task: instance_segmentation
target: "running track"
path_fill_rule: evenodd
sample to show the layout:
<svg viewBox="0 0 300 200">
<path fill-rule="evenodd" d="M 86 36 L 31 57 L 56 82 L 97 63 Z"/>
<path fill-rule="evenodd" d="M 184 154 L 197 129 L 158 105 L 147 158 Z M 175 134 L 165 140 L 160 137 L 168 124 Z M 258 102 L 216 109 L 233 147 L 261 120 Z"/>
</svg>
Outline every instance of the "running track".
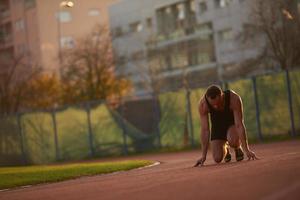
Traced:
<svg viewBox="0 0 300 200">
<path fill-rule="evenodd" d="M 214 164 L 210 152 L 204 167 L 193 168 L 192 166 L 200 155 L 200 151 L 194 151 L 179 153 L 172 153 L 131 157 L 128 159 L 147 159 L 161 162 L 161 164 L 153 167 L 91 177 L 85 177 L 73 180 L 57 183 L 41 185 L 32 187 L 0 192 L 0 200 L 25 200 L 29 199 L 44 200 L 93 200 L 97 199 L 102 200 L 112 199 L 144 200 L 151 200 L 160 199 L 169 200 L 220 199 L 263 199 L 267 200 L 278 199 L 300 199 L 300 141 L 289 141 L 270 144 L 264 144 L 252 145 L 251 147 L 261 159 L 253 161 L 232 162 L 227 164 Z"/>
</svg>

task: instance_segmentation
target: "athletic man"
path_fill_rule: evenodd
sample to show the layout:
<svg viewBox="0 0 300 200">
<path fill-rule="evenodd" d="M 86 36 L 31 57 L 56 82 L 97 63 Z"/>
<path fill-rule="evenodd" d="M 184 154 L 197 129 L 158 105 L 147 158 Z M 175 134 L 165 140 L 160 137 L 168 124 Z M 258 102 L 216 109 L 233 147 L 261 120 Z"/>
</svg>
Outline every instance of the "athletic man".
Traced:
<svg viewBox="0 0 300 200">
<path fill-rule="evenodd" d="M 244 159 L 244 151 L 249 159 L 257 159 L 255 153 L 249 149 L 243 117 L 243 107 L 241 99 L 238 94 L 231 90 L 222 91 L 220 87 L 216 85 L 212 85 L 207 88 L 206 94 L 201 99 L 199 103 L 199 110 L 201 125 L 202 156 L 194 166 L 203 165 L 206 159 L 210 136 L 209 123 L 209 115 L 210 113 L 211 129 L 211 141 L 213 158 L 215 162 L 220 163 L 224 158 L 225 162 L 231 161 L 231 155 L 229 150 L 229 146 L 234 148 L 237 162 Z"/>
</svg>

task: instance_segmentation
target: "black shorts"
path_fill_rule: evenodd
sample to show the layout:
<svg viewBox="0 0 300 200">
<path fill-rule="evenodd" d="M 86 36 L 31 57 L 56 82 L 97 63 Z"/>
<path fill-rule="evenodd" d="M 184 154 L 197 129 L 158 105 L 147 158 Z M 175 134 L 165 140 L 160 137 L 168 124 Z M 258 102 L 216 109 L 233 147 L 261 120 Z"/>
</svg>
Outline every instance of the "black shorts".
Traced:
<svg viewBox="0 0 300 200">
<path fill-rule="evenodd" d="M 227 140 L 227 133 L 229 128 L 233 125 L 235 124 L 229 124 L 227 125 L 222 125 L 224 126 L 220 125 L 219 126 L 215 125 L 217 126 L 212 126 L 211 131 L 211 140 Z"/>
</svg>

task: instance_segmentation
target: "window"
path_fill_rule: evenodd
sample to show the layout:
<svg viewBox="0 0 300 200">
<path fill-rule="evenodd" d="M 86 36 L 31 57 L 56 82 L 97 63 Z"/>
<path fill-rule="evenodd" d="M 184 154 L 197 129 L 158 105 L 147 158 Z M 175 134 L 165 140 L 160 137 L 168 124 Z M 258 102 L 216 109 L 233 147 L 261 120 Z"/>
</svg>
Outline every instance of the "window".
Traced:
<svg viewBox="0 0 300 200">
<path fill-rule="evenodd" d="M 13 4 L 16 4 L 21 3 L 22 0 L 13 0 Z"/>
<path fill-rule="evenodd" d="M 146 21 L 147 27 L 148 29 L 152 29 L 153 24 L 152 23 L 152 18 L 147 18 Z"/>
<path fill-rule="evenodd" d="M 144 82 L 136 82 L 138 83 L 134 83 L 134 85 L 138 92 L 139 91 L 144 91 L 146 89 L 145 84 Z"/>
<path fill-rule="evenodd" d="M 173 69 L 182 68 L 188 65 L 188 59 L 187 52 L 184 50 L 180 49 L 176 49 L 172 51 L 171 50 L 170 56 L 171 60 L 171 64 Z"/>
<path fill-rule="evenodd" d="M 212 31 L 212 23 L 211 22 L 207 22 L 207 23 L 198 24 L 197 26 L 197 30 L 201 31 L 199 32 L 204 31 Z"/>
<path fill-rule="evenodd" d="M 243 25 L 243 30 L 244 34 L 245 34 L 250 37 L 253 38 L 257 32 L 255 26 L 256 25 L 245 23 Z"/>
<path fill-rule="evenodd" d="M 157 16 L 157 18 L 158 32 L 162 34 L 167 35 L 173 33 L 176 29 L 176 25 L 177 25 L 176 21 L 178 17 L 178 11 L 176 6 L 170 6 L 162 8 L 158 9 L 156 14 Z"/>
<path fill-rule="evenodd" d="M 0 42 L 4 39 L 5 35 L 4 29 L 1 27 L 0 28 Z"/>
<path fill-rule="evenodd" d="M 15 27 L 16 31 L 19 31 L 24 30 L 25 26 L 24 21 L 23 19 L 20 19 L 15 22 Z"/>
<path fill-rule="evenodd" d="M 207 5 L 206 1 L 203 1 L 199 3 L 199 10 L 200 14 L 202 14 L 206 12 L 207 10 Z"/>
<path fill-rule="evenodd" d="M 116 61 L 118 65 L 123 66 L 121 65 L 125 65 L 128 61 L 127 57 L 125 55 L 122 55 L 118 56 Z"/>
<path fill-rule="evenodd" d="M 164 61 L 162 57 L 163 56 L 154 56 L 156 57 L 151 57 L 149 65 L 152 72 L 153 70 L 154 72 L 156 71 L 163 70 L 165 68 L 165 64 L 163 63 Z"/>
<path fill-rule="evenodd" d="M 88 16 L 99 16 L 100 15 L 100 11 L 97 9 L 93 9 L 95 8 L 91 9 L 88 11 Z"/>
<path fill-rule="evenodd" d="M 177 9 L 178 17 L 177 15 L 178 20 L 182 20 L 185 19 L 185 9 L 184 4 L 177 4 Z"/>
<path fill-rule="evenodd" d="M 210 63 L 211 62 L 211 58 L 210 58 L 209 54 L 208 54 L 204 52 L 200 52 L 198 55 L 198 64 L 202 65 L 200 64 Z"/>
<path fill-rule="evenodd" d="M 196 22 L 196 5 L 194 0 L 189 0 L 188 2 L 187 0 L 186 6 L 187 18 L 187 22 L 188 24 L 186 28 L 188 27 L 191 28 L 195 26 Z M 187 33 L 190 34 L 190 33 L 191 32 Z"/>
<path fill-rule="evenodd" d="M 61 47 L 64 48 L 73 48 L 75 45 L 74 39 L 70 36 L 64 36 L 66 37 L 61 37 L 60 42 Z"/>
<path fill-rule="evenodd" d="M 132 32 L 141 32 L 143 30 L 143 26 L 140 22 L 136 22 L 134 23 L 133 23 L 129 25 L 131 33 Z"/>
<path fill-rule="evenodd" d="M 59 18 L 60 22 L 64 23 L 69 22 L 72 20 L 72 17 L 70 12 L 66 11 L 60 11 L 59 14 Z"/>
<path fill-rule="evenodd" d="M 185 1 L 173 4 L 166 7 L 159 8 L 156 12 L 157 24 L 158 33 L 162 35 L 166 38 L 166 40 L 171 39 L 172 39 L 193 33 L 194 29 L 194 26 L 196 22 L 195 9 L 195 1 L 193 0 L 189 0 Z"/>
<path fill-rule="evenodd" d="M 215 6 L 218 8 L 222 8 L 227 6 L 233 1 L 231 0 L 215 0 Z"/>
<path fill-rule="evenodd" d="M 219 35 L 218 33 L 220 41 L 225 41 L 233 39 L 233 34 L 232 29 L 225 29 L 221 31 L 219 31 Z"/>
<path fill-rule="evenodd" d="M 26 52 L 26 45 L 24 44 L 20 44 L 19 46 L 18 44 L 17 50 L 19 55 L 24 55 Z"/>
<path fill-rule="evenodd" d="M 188 1 L 189 6 L 191 11 L 195 13 L 196 11 L 196 7 L 195 0 L 192 0 Z"/>
<path fill-rule="evenodd" d="M 212 24 L 211 22 L 205 22 L 207 23 L 198 24 L 196 27 L 197 32 L 207 35 L 208 34 L 212 34 L 213 29 Z"/>
<path fill-rule="evenodd" d="M 7 48 L 3 50 L 0 50 L 0 59 L 5 59 L 3 60 L 9 59 L 13 59 L 14 57 L 14 48 L 12 47 L 8 48 Z"/>
<path fill-rule="evenodd" d="M 112 33 L 114 38 L 115 37 L 121 37 L 123 34 L 122 27 L 118 27 L 120 26 L 113 28 Z"/>
<path fill-rule="evenodd" d="M 158 72 L 167 71 L 171 64 L 170 65 L 169 56 L 170 51 L 168 51 L 165 49 L 156 49 L 154 50 L 150 50 L 147 55 L 148 62 L 149 64 L 150 72 Z"/>
<path fill-rule="evenodd" d="M 35 0 L 24 0 L 26 10 L 27 9 L 34 7 L 35 7 L 36 3 Z"/>
<path fill-rule="evenodd" d="M 140 60 L 144 58 L 144 52 L 142 51 L 138 51 L 136 52 L 131 55 L 131 60 L 135 61 Z"/>
<path fill-rule="evenodd" d="M 11 43 L 13 38 L 12 37 L 12 23 L 9 22 L 1 26 L 0 27 L 0 43 Z"/>
<path fill-rule="evenodd" d="M 215 50 L 213 36 L 214 35 L 210 34 L 209 37 L 205 38 L 201 37 L 194 39 L 190 40 L 188 44 L 189 48 L 188 51 L 189 61 L 189 65 L 192 66 L 204 64 L 213 62 L 215 57 Z"/>
</svg>

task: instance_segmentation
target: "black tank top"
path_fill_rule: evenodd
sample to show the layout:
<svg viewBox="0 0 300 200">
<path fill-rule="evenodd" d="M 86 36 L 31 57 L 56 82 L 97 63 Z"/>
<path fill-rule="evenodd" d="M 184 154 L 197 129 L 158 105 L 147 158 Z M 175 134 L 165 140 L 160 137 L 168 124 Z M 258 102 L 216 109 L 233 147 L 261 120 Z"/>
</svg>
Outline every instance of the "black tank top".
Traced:
<svg viewBox="0 0 300 200">
<path fill-rule="evenodd" d="M 208 106 L 211 120 L 212 130 L 216 130 L 227 129 L 232 125 L 234 125 L 234 117 L 233 112 L 230 108 L 230 90 L 226 90 L 225 92 L 224 90 L 225 99 L 224 106 L 224 110 L 220 111 L 214 109 L 209 103 L 205 95 L 205 99 Z"/>
</svg>

